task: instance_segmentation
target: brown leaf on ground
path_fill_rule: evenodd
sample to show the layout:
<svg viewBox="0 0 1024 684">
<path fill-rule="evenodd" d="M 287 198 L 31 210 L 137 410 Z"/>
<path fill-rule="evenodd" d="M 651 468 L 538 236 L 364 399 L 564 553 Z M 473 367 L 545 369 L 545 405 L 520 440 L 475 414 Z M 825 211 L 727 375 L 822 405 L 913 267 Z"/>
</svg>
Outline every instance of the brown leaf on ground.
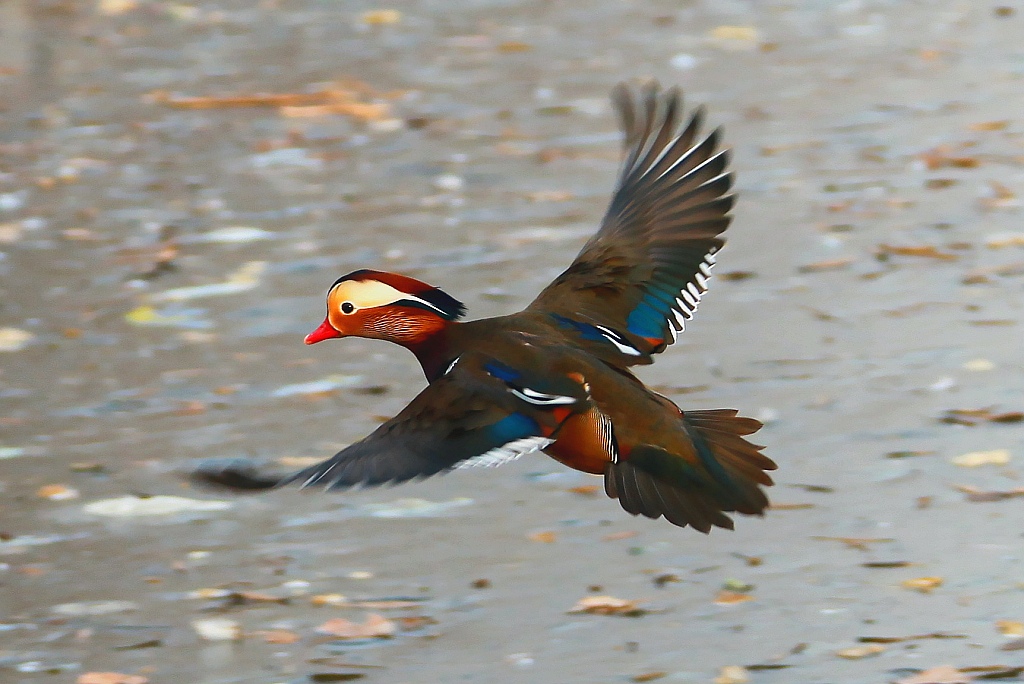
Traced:
<svg viewBox="0 0 1024 684">
<path fill-rule="evenodd" d="M 317 633 L 329 636 L 338 639 L 355 639 L 390 638 L 394 636 L 397 631 L 397 625 L 392 621 L 378 614 L 370 613 L 363 623 L 357 623 L 341 618 L 336 618 L 329 620 L 316 628 Z"/>
<path fill-rule="evenodd" d="M 583 485 L 569 488 L 566 491 L 582 496 L 593 497 L 598 495 L 601 489 L 598 485 Z"/>
<path fill-rule="evenodd" d="M 627 539 L 635 537 L 639 535 L 639 532 L 634 530 L 628 530 L 624 531 L 616 532 L 602 536 L 602 541 L 614 541 Z"/>
<path fill-rule="evenodd" d="M 955 634 L 943 632 L 932 633 L 894 637 L 858 637 L 858 642 L 865 643 L 897 643 L 911 641 L 933 639 L 965 639 L 969 636 L 965 634 Z"/>
<path fill-rule="evenodd" d="M 752 596 L 746 593 L 729 590 L 722 590 L 715 597 L 714 603 L 718 605 L 733 605 L 754 600 Z"/>
<path fill-rule="evenodd" d="M 1008 636 L 1024 636 L 1024 622 L 1009 620 L 998 620 L 996 623 L 996 627 L 1001 634 Z"/>
<path fill-rule="evenodd" d="M 868 544 L 879 543 L 892 543 L 896 539 L 888 538 L 860 538 L 844 537 L 822 536 L 813 536 L 811 539 L 825 541 L 836 541 L 842 543 L 849 548 L 864 551 L 869 551 Z"/>
<path fill-rule="evenodd" d="M 403 599 L 368 599 L 366 600 L 350 600 L 338 605 L 343 605 L 371 610 L 402 610 L 422 607 L 423 602 Z"/>
<path fill-rule="evenodd" d="M 1024 487 L 1010 490 L 1001 491 L 985 490 L 969 485 L 955 485 L 954 488 L 962 492 L 966 495 L 966 499 L 971 502 L 991 502 L 1000 501 L 1013 498 L 1024 497 Z"/>
<path fill-rule="evenodd" d="M 972 123 L 968 126 L 969 130 L 978 132 L 989 131 L 999 131 L 1004 130 L 1009 126 L 1010 122 L 1009 120 L 995 120 L 989 121 Z"/>
<path fill-rule="evenodd" d="M 421 615 L 416 616 L 407 616 L 396 618 L 400 630 L 405 632 L 418 630 L 428 626 L 438 624 L 437 620 L 429 616 Z"/>
<path fill-rule="evenodd" d="M 364 121 L 379 121 L 390 117 L 390 107 L 387 103 L 362 101 L 369 89 L 365 86 L 355 87 L 350 86 L 325 89 L 309 93 L 264 93 L 212 96 L 178 96 L 159 91 L 150 94 L 148 98 L 152 102 L 173 108 L 191 110 L 260 107 L 276 107 L 284 117 L 317 117 L 331 115 L 343 115 Z"/>
<path fill-rule="evenodd" d="M 934 170 L 942 168 L 977 168 L 980 164 L 980 160 L 976 157 L 958 155 L 952 146 L 946 145 L 942 145 L 931 149 L 919 155 L 919 158 L 929 170 Z"/>
<path fill-rule="evenodd" d="M 754 278 L 758 275 L 754 271 L 735 270 L 732 271 L 716 274 L 716 278 L 725 281 L 739 281 Z"/>
<path fill-rule="evenodd" d="M 1024 650 L 1024 638 L 1016 638 L 1000 646 L 1000 651 L 1015 651 Z"/>
<path fill-rule="evenodd" d="M 893 245 L 882 243 L 877 246 L 876 251 L 876 257 L 883 260 L 893 255 L 919 257 L 931 258 L 946 261 L 952 261 L 958 258 L 956 255 L 938 251 L 936 247 L 930 245 L 908 246 Z"/>
<path fill-rule="evenodd" d="M 970 684 L 974 679 L 956 668 L 948 665 L 944 665 L 925 670 L 913 675 L 897 680 L 896 684 Z"/>
<path fill-rule="evenodd" d="M 227 603 L 234 605 L 243 605 L 253 603 L 275 603 L 285 605 L 290 602 L 289 597 L 279 596 L 267 593 L 255 591 L 233 591 L 224 597 Z"/>
<path fill-rule="evenodd" d="M 76 681 L 79 684 L 147 684 L 149 679 L 140 675 L 132 675 L 114 672 L 89 672 L 81 674 Z"/>
<path fill-rule="evenodd" d="M 867 644 L 867 645 L 852 647 L 837 651 L 836 655 L 841 658 L 848 659 L 860 659 L 879 655 L 886 650 L 884 646 L 877 644 Z"/>
<path fill-rule="evenodd" d="M 1008 187 L 996 181 L 990 180 L 988 183 L 989 187 L 987 195 L 979 199 L 979 203 L 982 209 L 989 210 L 1012 208 L 1017 208 L 1020 204 L 1016 194 Z"/>
<path fill-rule="evenodd" d="M 968 285 L 975 284 L 984 284 L 992 281 L 992 276 L 1007 277 L 1012 277 L 1024 275 L 1024 262 L 1015 262 L 998 266 L 980 268 L 970 270 L 963 275 L 961 282 Z"/>
<path fill-rule="evenodd" d="M 250 635 L 263 639 L 264 642 L 271 644 L 290 644 L 298 642 L 301 638 L 298 633 L 284 629 L 273 629 L 269 630 L 257 630 Z"/>
<path fill-rule="evenodd" d="M 665 671 L 652 671 L 634 675 L 631 679 L 631 681 L 640 683 L 654 681 L 666 677 L 669 673 Z"/>
<path fill-rule="evenodd" d="M 995 412 L 990 408 L 983 408 L 979 409 L 947 409 L 939 418 L 939 422 L 950 424 L 973 426 L 987 422 L 1002 423 L 1015 423 L 1024 422 L 1024 412 L 1018 411 Z"/>
<path fill-rule="evenodd" d="M 557 539 L 557 534 L 552 531 L 542 531 L 529 534 L 528 539 L 532 541 L 543 543 L 554 543 Z"/>
<path fill-rule="evenodd" d="M 927 576 L 908 579 L 901 582 L 901 587 L 923 593 L 930 593 L 943 584 L 943 578 L 935 576 Z"/>
<path fill-rule="evenodd" d="M 717 677 L 713 680 L 714 684 L 747 684 L 750 680 L 750 676 L 745 667 L 735 665 L 730 665 L 721 668 Z"/>
<path fill-rule="evenodd" d="M 599 596 L 590 596 L 580 599 L 567 613 L 572 614 L 617 615 L 631 617 L 639 617 L 650 612 L 639 607 L 638 601 L 627 600 L 605 595 Z"/>
<path fill-rule="evenodd" d="M 853 258 L 837 258 L 835 259 L 824 260 L 799 266 L 797 270 L 801 273 L 814 273 L 845 269 L 853 263 Z"/>
</svg>

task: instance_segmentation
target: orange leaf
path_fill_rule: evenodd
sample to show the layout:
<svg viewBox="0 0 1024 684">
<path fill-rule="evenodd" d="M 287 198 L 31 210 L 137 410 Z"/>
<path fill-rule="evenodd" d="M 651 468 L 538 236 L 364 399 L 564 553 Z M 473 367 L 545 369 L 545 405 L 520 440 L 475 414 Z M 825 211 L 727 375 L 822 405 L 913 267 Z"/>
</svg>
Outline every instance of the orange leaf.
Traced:
<svg viewBox="0 0 1024 684">
<path fill-rule="evenodd" d="M 727 590 L 722 590 L 717 595 L 714 602 L 719 605 L 732 605 L 753 600 L 753 597 L 745 593 Z"/>
<path fill-rule="evenodd" d="M 132 675 L 114 672 L 89 672 L 81 674 L 76 681 L 79 684 L 146 684 L 149 680 L 145 677 L 138 675 Z"/>
<path fill-rule="evenodd" d="M 329 620 L 317 628 L 316 632 L 340 639 L 353 639 L 386 638 L 393 637 L 397 630 L 395 623 L 380 615 L 370 613 L 364 622 L 360 624 L 341 618 L 336 618 Z"/>
<path fill-rule="evenodd" d="M 647 611 L 639 607 L 638 602 L 629 600 L 620 599 L 612 596 L 604 595 L 600 596 L 589 596 L 579 600 L 568 612 L 574 614 L 620 615 L 634 617 L 644 615 Z"/>
</svg>

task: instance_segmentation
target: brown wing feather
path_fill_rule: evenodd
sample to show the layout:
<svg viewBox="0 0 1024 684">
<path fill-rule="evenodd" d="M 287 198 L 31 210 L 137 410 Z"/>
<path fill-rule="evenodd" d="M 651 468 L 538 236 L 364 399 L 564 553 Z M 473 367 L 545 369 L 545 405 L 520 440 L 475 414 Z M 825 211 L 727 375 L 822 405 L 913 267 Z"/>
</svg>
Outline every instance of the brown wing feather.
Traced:
<svg viewBox="0 0 1024 684">
<path fill-rule="evenodd" d="M 550 284 L 530 306 L 531 310 L 552 313 L 585 325 L 610 327 L 637 351 L 629 354 L 612 344 L 601 345 L 600 336 L 583 336 L 598 342 L 587 347 L 620 367 L 651 362 L 651 354 L 662 351 L 683 328 L 684 320 L 691 317 L 705 288 L 715 252 L 725 243 L 719 236 L 729 225 L 733 198 L 728 193 L 733 178 L 727 170 L 728 153 L 718 150 L 720 134 L 717 130 L 700 140 L 703 109 L 696 109 L 685 126 L 679 125 L 683 99 L 677 89 L 662 90 L 654 83 L 636 90 L 620 84 L 612 94 L 625 134 L 625 156 L 617 187 L 600 230 L 587 243 L 571 266 Z"/>
</svg>

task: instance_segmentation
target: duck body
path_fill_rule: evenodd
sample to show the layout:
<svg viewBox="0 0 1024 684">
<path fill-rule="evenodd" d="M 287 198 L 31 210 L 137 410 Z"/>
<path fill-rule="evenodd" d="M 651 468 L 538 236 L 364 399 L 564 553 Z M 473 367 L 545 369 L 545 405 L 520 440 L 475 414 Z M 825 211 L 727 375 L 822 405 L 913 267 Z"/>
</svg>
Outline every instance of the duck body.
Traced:
<svg viewBox="0 0 1024 684">
<path fill-rule="evenodd" d="M 622 86 L 612 94 L 626 133 L 625 160 L 605 221 L 569 267 L 521 313 L 461 323 L 465 306 L 442 290 L 405 275 L 363 269 L 339 278 L 329 290 L 325 322 L 306 337 L 307 345 L 346 335 L 382 339 L 407 347 L 418 358 L 429 385 L 398 415 L 333 457 L 293 475 L 241 485 L 244 475 L 236 472 L 206 473 L 206 481 L 253 488 L 293 483 L 337 489 L 397 483 L 469 466 L 498 465 L 539 450 L 571 468 L 604 477 L 605 491 L 628 512 L 707 532 L 714 526 L 732 528 L 728 512 L 759 515 L 769 506 L 762 487 L 773 483 L 767 472 L 777 466 L 746 438 L 762 425 L 729 409 L 685 411 L 643 385 L 629 368 L 650 363 L 675 340 L 705 294 L 733 202 L 727 152 L 717 151 L 719 132 L 698 138 L 703 112 L 699 108 L 685 125 L 680 123 L 681 96 L 651 85 L 638 91 Z"/>
</svg>

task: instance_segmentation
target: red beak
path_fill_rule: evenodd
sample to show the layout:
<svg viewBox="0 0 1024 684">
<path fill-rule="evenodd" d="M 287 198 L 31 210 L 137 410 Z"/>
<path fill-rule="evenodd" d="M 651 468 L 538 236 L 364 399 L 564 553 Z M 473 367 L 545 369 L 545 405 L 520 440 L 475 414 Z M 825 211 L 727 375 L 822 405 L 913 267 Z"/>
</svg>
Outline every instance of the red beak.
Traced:
<svg viewBox="0 0 1024 684">
<path fill-rule="evenodd" d="M 342 335 L 330 324 L 329 320 L 325 318 L 324 322 L 315 330 L 306 336 L 304 340 L 305 344 L 310 345 L 327 339 L 341 337 Z"/>
</svg>

